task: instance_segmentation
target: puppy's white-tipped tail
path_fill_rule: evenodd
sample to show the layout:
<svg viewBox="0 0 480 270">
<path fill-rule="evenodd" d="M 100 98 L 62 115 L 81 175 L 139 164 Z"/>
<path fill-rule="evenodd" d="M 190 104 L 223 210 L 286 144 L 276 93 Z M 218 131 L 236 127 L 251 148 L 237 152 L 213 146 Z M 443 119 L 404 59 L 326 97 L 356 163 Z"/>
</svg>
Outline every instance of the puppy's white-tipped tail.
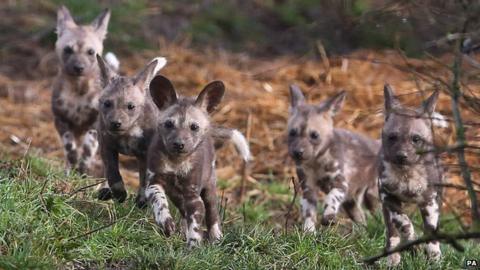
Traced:
<svg viewBox="0 0 480 270">
<path fill-rule="evenodd" d="M 154 70 L 154 73 L 152 74 L 157 74 L 159 70 L 160 71 L 167 63 L 167 59 L 163 57 L 157 57 L 153 59 L 152 62 L 156 60 L 157 62 L 157 64 Z"/>
<path fill-rule="evenodd" d="M 114 53 L 110 52 L 107 52 L 104 57 L 105 60 L 110 67 L 116 72 L 119 70 L 120 62 L 119 60 Z"/>
<path fill-rule="evenodd" d="M 232 135 L 231 139 L 237 150 L 242 157 L 245 162 L 252 160 L 252 158 L 248 143 L 246 139 L 242 133 L 237 130 L 233 129 L 235 130 L 232 130 Z"/>
<path fill-rule="evenodd" d="M 442 128 L 448 128 L 449 125 L 447 120 L 445 116 L 437 112 L 434 112 L 432 115 L 432 121 L 434 126 Z"/>
</svg>

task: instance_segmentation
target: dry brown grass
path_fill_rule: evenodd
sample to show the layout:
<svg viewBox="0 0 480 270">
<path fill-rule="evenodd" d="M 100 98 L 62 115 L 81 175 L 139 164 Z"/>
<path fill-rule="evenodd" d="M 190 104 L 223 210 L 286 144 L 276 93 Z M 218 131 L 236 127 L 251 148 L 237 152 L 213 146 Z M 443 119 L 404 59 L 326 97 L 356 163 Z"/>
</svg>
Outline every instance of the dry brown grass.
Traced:
<svg viewBox="0 0 480 270">
<path fill-rule="evenodd" d="M 406 60 L 394 51 L 379 52 L 359 51 L 346 56 L 327 59 L 323 61 L 290 57 L 283 57 L 272 59 L 253 59 L 246 55 L 232 54 L 221 51 L 198 51 L 189 49 L 184 46 L 160 42 L 162 50 L 145 52 L 121 61 L 123 73 L 132 74 L 153 57 L 159 55 L 167 57 L 170 63 L 160 72 L 172 80 L 179 92 L 186 95 L 196 94 L 210 80 L 223 80 L 227 87 L 226 97 L 220 109 L 213 117 L 216 123 L 246 131 L 249 115 L 251 119 L 249 130 L 250 145 L 255 158 L 247 184 L 247 195 L 253 193 L 249 188 L 254 182 L 272 178 L 288 183 L 293 173 L 292 164 L 287 155 L 285 130 L 289 107 L 288 84 L 298 83 L 307 95 L 310 102 L 318 102 L 342 89 L 348 92 L 346 104 L 336 120 L 337 126 L 354 130 L 378 139 L 383 122 L 382 110 L 383 104 L 383 84 L 389 82 L 406 103 L 418 105 L 422 96 L 417 87 L 430 92 L 433 84 L 427 80 L 414 80 L 412 73 L 407 71 Z M 23 155 L 27 149 L 36 149 L 40 155 L 61 160 L 63 154 L 52 120 L 50 108 L 50 88 L 53 76 L 39 76 L 33 80 L 17 80 L 0 75 L 0 149 L 14 155 Z M 226 193 L 238 192 L 241 163 L 232 146 L 220 150 L 218 158 L 218 174 L 220 178 L 231 179 L 236 185 Z M 469 205 L 465 191 L 450 189 L 446 192 L 444 208 L 453 210 L 468 221 Z M 425 71 L 448 80 L 447 76 L 440 63 L 408 59 L 411 69 L 421 72 Z M 52 74 L 55 65 L 50 53 L 39 60 L 38 74 Z M 442 94 L 437 109 L 444 114 L 451 117 L 449 96 Z M 442 144 L 451 144 L 454 140 L 452 129 L 437 131 Z M 458 184 L 462 183 L 455 166 L 450 168 L 449 181 Z M 474 122 L 478 117 L 468 110 L 463 110 L 464 119 L 468 122 Z M 136 185 L 136 173 L 125 171 L 129 185 Z M 467 132 L 470 139 L 479 138 L 478 130 L 471 125 Z M 478 164 L 478 155 L 471 154 L 468 159 L 472 165 Z M 469 84 L 473 92 L 480 93 L 480 84 Z M 445 156 L 445 163 L 455 163 L 453 156 Z M 443 57 L 446 64 L 449 57 Z M 479 179 L 476 172 L 474 179 Z"/>
</svg>

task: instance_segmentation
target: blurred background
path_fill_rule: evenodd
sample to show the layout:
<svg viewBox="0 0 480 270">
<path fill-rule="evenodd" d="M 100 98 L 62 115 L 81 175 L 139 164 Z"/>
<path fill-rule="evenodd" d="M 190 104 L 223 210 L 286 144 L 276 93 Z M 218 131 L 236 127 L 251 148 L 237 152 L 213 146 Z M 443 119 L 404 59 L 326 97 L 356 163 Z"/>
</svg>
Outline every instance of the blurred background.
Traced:
<svg viewBox="0 0 480 270">
<path fill-rule="evenodd" d="M 52 80 L 57 71 L 57 61 L 54 53 L 56 12 L 60 5 L 67 5 L 78 24 L 90 23 L 104 8 L 110 8 L 112 13 L 104 52 L 112 51 L 120 58 L 122 74 L 133 74 L 155 56 L 166 56 L 169 62 L 161 72 L 170 78 L 181 93 L 194 95 L 210 80 L 223 80 L 227 86 L 226 100 L 213 118 L 219 124 L 239 129 L 247 135 L 256 159 L 251 165 L 244 168 L 232 147 L 226 147 L 220 151 L 218 162 L 219 190 L 232 201 L 245 201 L 244 210 L 250 219 L 264 221 L 276 217 L 283 217 L 294 192 L 291 178 L 295 172 L 286 152 L 286 123 L 288 115 L 288 84 L 299 83 L 311 102 L 318 102 L 344 88 L 348 94 L 347 101 L 337 120 L 337 125 L 377 138 L 382 127 L 383 85 L 388 81 L 406 103 L 417 106 L 422 98 L 436 88 L 443 91 L 437 110 L 452 119 L 450 92 L 453 75 L 451 67 L 459 47 L 469 59 L 459 66 L 464 70 L 460 79 L 465 90 L 461 103 L 467 138 L 471 144 L 478 143 L 478 94 L 480 89 L 475 51 L 479 8 L 467 1 L 307 0 L 192 1 L 178 0 L 151 1 L 143 0 L 106 1 L 42 0 L 37 1 L 3 0 L 0 5 L 0 150 L 5 155 L 20 156 L 27 152 L 51 158 L 61 164 L 63 153 L 53 126 L 49 100 Z M 470 202 L 464 188 L 446 190 L 444 209 L 455 212 L 453 218 L 470 223 Z M 450 183 L 463 186 L 455 153 L 445 153 L 443 157 L 448 166 Z M 445 146 L 457 142 L 452 122 L 450 128 L 438 130 L 439 143 Z M 135 186 L 137 177 L 129 160 L 124 158 L 124 175 L 131 186 Z M 478 151 L 473 150 L 466 153 L 469 164 L 478 164 Z M 471 168 L 478 188 L 478 168 Z M 291 213 L 293 221 L 298 220 L 298 209 Z M 457 46 L 460 39 L 465 44 Z M 459 33 L 473 33 L 467 36 Z"/>
</svg>

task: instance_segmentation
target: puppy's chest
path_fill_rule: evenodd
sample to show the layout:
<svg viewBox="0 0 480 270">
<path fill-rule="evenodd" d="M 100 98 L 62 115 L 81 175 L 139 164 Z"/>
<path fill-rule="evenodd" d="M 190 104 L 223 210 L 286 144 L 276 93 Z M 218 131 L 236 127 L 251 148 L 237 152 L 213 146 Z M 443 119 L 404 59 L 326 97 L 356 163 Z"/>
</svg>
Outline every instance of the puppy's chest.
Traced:
<svg viewBox="0 0 480 270">
<path fill-rule="evenodd" d="M 334 184 L 338 179 L 338 176 L 343 175 L 339 165 L 339 162 L 334 159 L 330 156 L 324 158 L 315 164 L 304 166 L 304 169 L 308 183 L 311 185 L 315 185 L 319 187 L 325 192 L 329 192 L 333 188 Z"/>
<path fill-rule="evenodd" d="M 70 91 L 63 91 L 54 101 L 56 106 L 63 115 L 65 117 L 71 121 L 72 123 L 80 125 L 93 119 L 95 119 L 98 112 L 98 101 L 99 97 L 94 93 L 87 93 L 83 95 L 78 94 Z"/>
<path fill-rule="evenodd" d="M 172 162 L 167 159 L 165 159 L 161 161 L 160 162 L 159 170 L 162 174 L 175 176 L 175 179 L 182 179 L 188 176 L 193 168 L 193 162 L 189 160 L 186 160 L 179 163 Z"/>
<path fill-rule="evenodd" d="M 393 166 L 389 163 L 383 161 L 383 170 L 380 176 L 380 184 L 383 190 L 394 195 L 403 201 L 408 202 L 419 202 L 423 200 L 424 194 L 428 188 L 428 179 L 426 169 L 422 166 L 417 166 L 410 168 L 404 168 L 400 169 Z"/>
<path fill-rule="evenodd" d="M 146 155 L 148 144 L 148 140 L 143 132 L 141 128 L 135 127 L 127 136 L 123 136 L 118 139 L 117 143 L 119 152 L 125 155 L 146 157 Z"/>
</svg>

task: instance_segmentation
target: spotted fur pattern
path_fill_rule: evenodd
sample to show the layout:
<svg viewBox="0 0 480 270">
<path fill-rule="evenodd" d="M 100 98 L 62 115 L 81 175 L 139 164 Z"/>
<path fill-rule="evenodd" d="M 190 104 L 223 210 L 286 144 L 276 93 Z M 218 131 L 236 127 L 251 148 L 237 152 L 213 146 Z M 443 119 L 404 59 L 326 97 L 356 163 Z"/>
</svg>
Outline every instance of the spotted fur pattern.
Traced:
<svg viewBox="0 0 480 270">
<path fill-rule="evenodd" d="M 288 123 L 289 136 L 288 140 L 289 154 L 296 162 L 297 174 L 303 190 L 303 197 L 301 201 L 302 215 L 304 220 L 303 229 L 309 232 L 315 232 L 318 195 L 319 189 L 325 193 L 324 210 L 321 221 L 322 225 L 328 225 L 334 222 L 337 215 L 342 208 L 354 222 L 365 223 L 365 218 L 362 205 L 368 205 L 370 210 L 375 209 L 377 187 L 375 182 L 377 155 L 379 148 L 379 142 L 346 130 L 333 128 L 333 117 L 340 109 L 346 94 L 343 92 L 318 105 L 312 105 L 306 104 L 305 99 L 299 88 L 293 85 L 290 90 L 292 98 L 290 116 Z"/>
<path fill-rule="evenodd" d="M 104 62 L 101 57 L 97 55 L 103 88 L 99 101 L 99 108 L 100 112 L 99 125 L 101 155 L 106 171 L 107 184 L 99 192 L 99 199 L 106 200 L 113 198 L 120 202 L 124 201 L 127 196 L 119 169 L 118 159 L 120 154 L 132 156 L 137 159 L 140 185 L 137 193 L 136 202 L 137 206 L 141 208 L 145 207 L 147 202 L 146 189 L 147 184 L 146 159 L 148 146 L 154 133 L 153 121 L 158 115 L 148 91 L 149 84 L 153 77 L 166 63 L 165 58 L 155 58 L 134 76 L 120 76 Z"/>
<path fill-rule="evenodd" d="M 431 150 L 433 146 L 432 121 L 430 117 L 433 113 L 438 94 L 437 92 L 427 99 L 420 108 L 414 109 L 403 107 L 395 97 L 390 86 L 386 85 L 384 90 L 385 94 L 385 123 L 382 133 L 382 140 L 381 161 L 379 165 L 379 189 L 386 229 L 386 249 L 390 250 L 400 244 L 401 240 L 411 241 L 415 239 L 414 227 L 409 217 L 403 210 L 403 204 L 412 203 L 419 207 L 423 219 L 425 233 L 430 234 L 437 232 L 440 210 L 442 189 L 439 184 L 443 182 L 443 171 L 437 157 Z M 438 240 L 426 244 L 425 248 L 428 256 L 432 260 L 438 260 L 442 257 Z M 401 263 L 401 256 L 398 252 L 387 257 L 387 264 L 392 267 Z"/>
<path fill-rule="evenodd" d="M 103 50 L 103 41 L 106 35 L 110 14 L 109 10 L 105 10 L 90 25 L 77 25 L 67 8 L 63 6 L 58 10 L 57 21 L 57 41 L 55 45 L 55 50 L 60 63 L 59 72 L 54 82 L 52 97 L 52 109 L 56 129 L 62 139 L 67 165 L 67 172 L 73 169 L 78 169 L 80 173 L 100 177 L 104 176 L 102 170 L 94 170 L 94 165 L 98 164 L 96 154 L 98 147 L 98 143 L 95 135 L 90 132 L 95 128 L 98 112 L 98 100 L 101 89 L 98 70 L 95 57 L 97 53 L 101 54 Z"/>
<path fill-rule="evenodd" d="M 157 128 L 148 152 L 148 175 L 151 175 L 148 186 L 161 186 L 172 202 L 178 208 L 183 220 L 186 220 L 185 232 L 187 241 L 187 246 L 191 248 L 199 245 L 203 237 L 202 225 L 204 220 L 208 231 L 207 235 L 211 241 L 219 240 L 222 236 L 217 205 L 215 165 L 214 129 L 210 123 L 209 115 L 220 102 L 224 92 L 224 85 L 220 82 L 213 82 L 206 86 L 196 99 L 179 97 L 170 81 L 162 76 L 157 76 L 152 82 L 150 89 L 153 100 L 161 112 L 157 124 Z M 232 134 L 232 130 L 226 133 L 224 129 L 219 129 L 220 138 L 227 133 Z M 156 219 L 161 228 L 165 228 L 165 222 L 161 219 Z"/>
</svg>

